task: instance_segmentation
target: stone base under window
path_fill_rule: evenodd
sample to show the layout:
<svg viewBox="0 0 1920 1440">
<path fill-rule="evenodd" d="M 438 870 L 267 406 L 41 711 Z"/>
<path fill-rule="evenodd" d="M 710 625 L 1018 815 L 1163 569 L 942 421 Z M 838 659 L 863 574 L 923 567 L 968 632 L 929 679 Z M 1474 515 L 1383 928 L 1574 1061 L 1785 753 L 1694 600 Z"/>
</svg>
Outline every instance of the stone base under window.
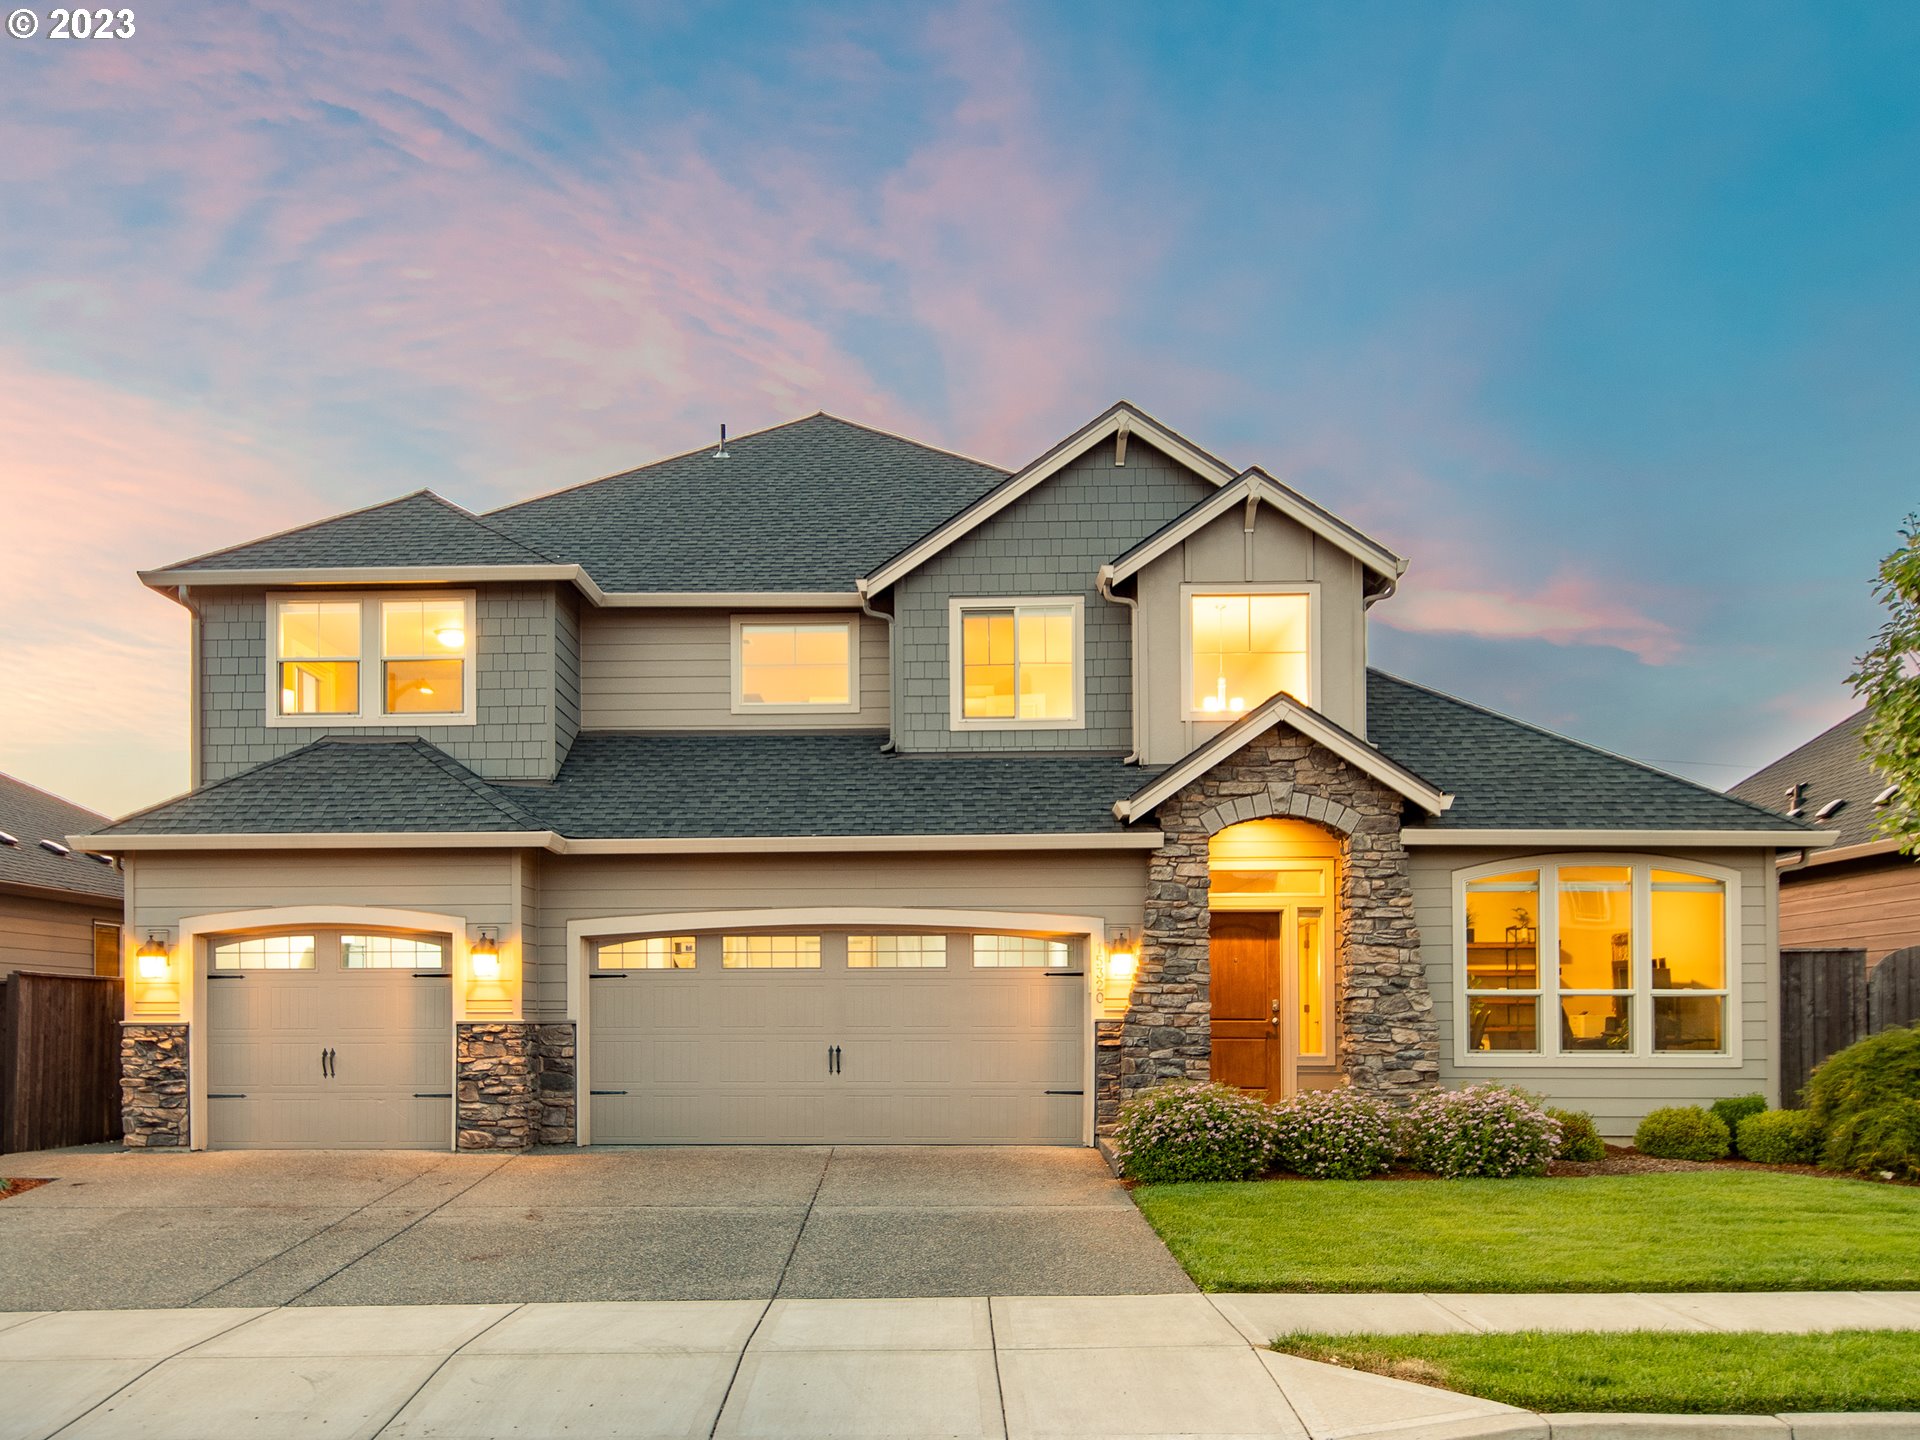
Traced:
<svg viewBox="0 0 1920 1440">
<path fill-rule="evenodd" d="M 190 1142 L 189 1099 L 189 1026 L 184 1023 L 123 1024 L 121 1036 L 121 1077 L 123 1144 L 133 1148 L 186 1148 Z"/>
</svg>

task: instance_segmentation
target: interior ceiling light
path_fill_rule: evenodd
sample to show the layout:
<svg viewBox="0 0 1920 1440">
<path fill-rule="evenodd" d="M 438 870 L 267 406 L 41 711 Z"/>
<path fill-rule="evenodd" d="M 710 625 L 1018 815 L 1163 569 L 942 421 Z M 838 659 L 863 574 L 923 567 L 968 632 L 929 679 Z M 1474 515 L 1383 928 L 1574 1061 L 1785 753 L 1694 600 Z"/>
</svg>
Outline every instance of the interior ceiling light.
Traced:
<svg viewBox="0 0 1920 1440">
<path fill-rule="evenodd" d="M 446 625 L 435 631 L 435 638 L 443 646 L 449 649 L 460 649 L 465 645 L 466 635 L 464 628 L 458 625 Z"/>
</svg>

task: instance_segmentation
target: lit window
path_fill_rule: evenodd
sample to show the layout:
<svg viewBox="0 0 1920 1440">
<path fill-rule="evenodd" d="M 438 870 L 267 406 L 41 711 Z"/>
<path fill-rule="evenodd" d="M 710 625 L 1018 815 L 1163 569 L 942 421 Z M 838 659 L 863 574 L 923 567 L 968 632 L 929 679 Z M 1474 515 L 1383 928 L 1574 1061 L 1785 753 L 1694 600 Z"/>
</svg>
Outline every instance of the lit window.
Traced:
<svg viewBox="0 0 1920 1440">
<path fill-rule="evenodd" d="M 1325 951 L 1325 933 L 1320 912 L 1302 910 L 1296 919 L 1296 942 L 1298 965 L 1299 1023 L 1298 1054 L 1301 1059 L 1325 1059 L 1328 1053 L 1327 1040 L 1328 979 L 1329 973 Z"/>
<path fill-rule="evenodd" d="M 1283 691 L 1306 703 L 1312 704 L 1309 637 L 1312 602 L 1307 594 L 1198 593 L 1190 595 L 1188 616 L 1190 651 L 1189 713 L 1191 718 L 1228 720 Z"/>
<path fill-rule="evenodd" d="M 602 943 L 596 948 L 596 966 L 602 970 L 687 970 L 696 967 L 696 942 L 693 936 L 656 936 Z"/>
<path fill-rule="evenodd" d="M 1063 940 L 1013 935 L 977 934 L 972 937 L 972 964 L 978 968 L 1067 968 L 1070 960 L 1069 943 Z"/>
<path fill-rule="evenodd" d="M 1078 718 L 1077 606 L 1063 603 L 957 606 L 959 640 L 957 719 L 964 721 L 1002 721 L 1012 723 L 1071 723 Z"/>
<path fill-rule="evenodd" d="M 361 605 L 356 601 L 282 602 L 278 608 L 278 665 L 281 715 L 358 715 L 360 708 Z"/>
<path fill-rule="evenodd" d="M 1732 972 L 1726 880 L 1647 863 L 1546 863 L 1533 869 L 1471 879 L 1463 884 L 1465 955 L 1461 984 L 1469 1026 L 1462 1049 L 1473 1052 L 1513 1051 L 1600 1061 L 1615 1057 L 1727 1054 Z"/>
<path fill-rule="evenodd" d="M 381 934 L 343 934 L 340 940 L 344 967 L 348 969 L 427 970 L 442 969 L 445 965 L 445 946 L 440 940 Z"/>
<path fill-rule="evenodd" d="M 795 622 L 738 620 L 735 624 L 735 709 L 740 710 L 809 710 L 827 708 L 857 708 L 854 621 L 842 620 Z"/>
<path fill-rule="evenodd" d="M 821 940 L 818 935 L 748 935 L 723 937 L 722 964 L 726 969 L 817 969 L 820 965 Z"/>
<path fill-rule="evenodd" d="M 310 934 L 294 935 L 257 936 L 220 943 L 213 947 L 213 967 L 217 970 L 309 970 L 315 968 L 315 937 Z"/>
<path fill-rule="evenodd" d="M 466 709 L 465 676 L 468 630 L 465 603 L 459 599 L 441 598 L 382 602 L 382 653 L 385 714 L 458 714 Z"/>
<path fill-rule="evenodd" d="M 946 964 L 946 937 L 938 934 L 894 935 L 850 935 L 847 940 L 847 964 L 849 968 L 874 969 L 918 968 L 944 968 Z"/>
</svg>

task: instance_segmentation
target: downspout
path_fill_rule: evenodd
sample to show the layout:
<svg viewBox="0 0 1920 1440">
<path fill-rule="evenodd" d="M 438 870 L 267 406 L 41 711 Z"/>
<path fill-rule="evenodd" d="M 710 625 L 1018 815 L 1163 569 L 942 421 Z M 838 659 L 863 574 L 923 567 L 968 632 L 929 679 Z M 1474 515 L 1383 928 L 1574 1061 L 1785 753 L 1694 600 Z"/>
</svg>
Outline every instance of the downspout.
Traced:
<svg viewBox="0 0 1920 1440">
<path fill-rule="evenodd" d="M 1130 728 L 1132 748 L 1123 760 L 1123 764 L 1134 765 L 1140 762 L 1140 725 L 1138 599 L 1118 595 L 1113 588 L 1112 566 L 1108 564 L 1100 567 L 1097 580 L 1098 592 L 1106 599 L 1124 606 L 1129 610 L 1130 688 Z"/>
<path fill-rule="evenodd" d="M 889 727 L 889 737 L 880 749 L 882 754 L 896 753 L 894 730 L 898 710 L 896 685 L 898 666 L 893 645 L 893 616 L 872 608 L 867 592 L 867 580 L 863 577 L 855 580 L 862 613 L 885 622 L 888 630 Z"/>
</svg>

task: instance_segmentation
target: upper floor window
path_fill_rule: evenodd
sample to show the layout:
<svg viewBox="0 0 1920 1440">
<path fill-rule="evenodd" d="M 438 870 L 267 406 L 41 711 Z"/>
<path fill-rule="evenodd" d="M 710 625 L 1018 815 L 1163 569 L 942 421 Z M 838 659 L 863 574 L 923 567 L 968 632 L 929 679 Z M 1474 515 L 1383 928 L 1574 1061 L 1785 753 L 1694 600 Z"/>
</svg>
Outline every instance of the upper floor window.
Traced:
<svg viewBox="0 0 1920 1440">
<path fill-rule="evenodd" d="M 1459 988 L 1466 1022 L 1461 1053 L 1496 1052 L 1601 1062 L 1690 1056 L 1727 1057 L 1733 1050 L 1736 895 L 1734 878 L 1666 862 L 1602 859 L 1541 862 L 1492 873 L 1470 874 L 1462 883 L 1463 959 Z"/>
<path fill-rule="evenodd" d="M 274 596 L 269 599 L 269 627 L 272 638 L 269 724 L 392 724 L 432 717 L 443 723 L 472 723 L 474 711 L 474 596 L 470 593 L 394 596 L 329 594 L 323 598 L 305 595 Z"/>
<path fill-rule="evenodd" d="M 733 713 L 847 711 L 858 709 L 857 621 L 851 618 L 801 619 L 735 617 L 733 628 Z"/>
<path fill-rule="evenodd" d="M 1228 721 L 1283 691 L 1310 705 L 1316 703 L 1313 660 L 1314 596 L 1312 590 L 1263 590 L 1257 587 L 1186 588 L 1187 719 Z"/>
<path fill-rule="evenodd" d="M 1082 601 L 1077 597 L 1058 599 L 954 599 L 950 610 L 952 717 L 954 728 L 1070 728 L 1083 724 L 1083 672 L 1081 662 Z"/>
</svg>

